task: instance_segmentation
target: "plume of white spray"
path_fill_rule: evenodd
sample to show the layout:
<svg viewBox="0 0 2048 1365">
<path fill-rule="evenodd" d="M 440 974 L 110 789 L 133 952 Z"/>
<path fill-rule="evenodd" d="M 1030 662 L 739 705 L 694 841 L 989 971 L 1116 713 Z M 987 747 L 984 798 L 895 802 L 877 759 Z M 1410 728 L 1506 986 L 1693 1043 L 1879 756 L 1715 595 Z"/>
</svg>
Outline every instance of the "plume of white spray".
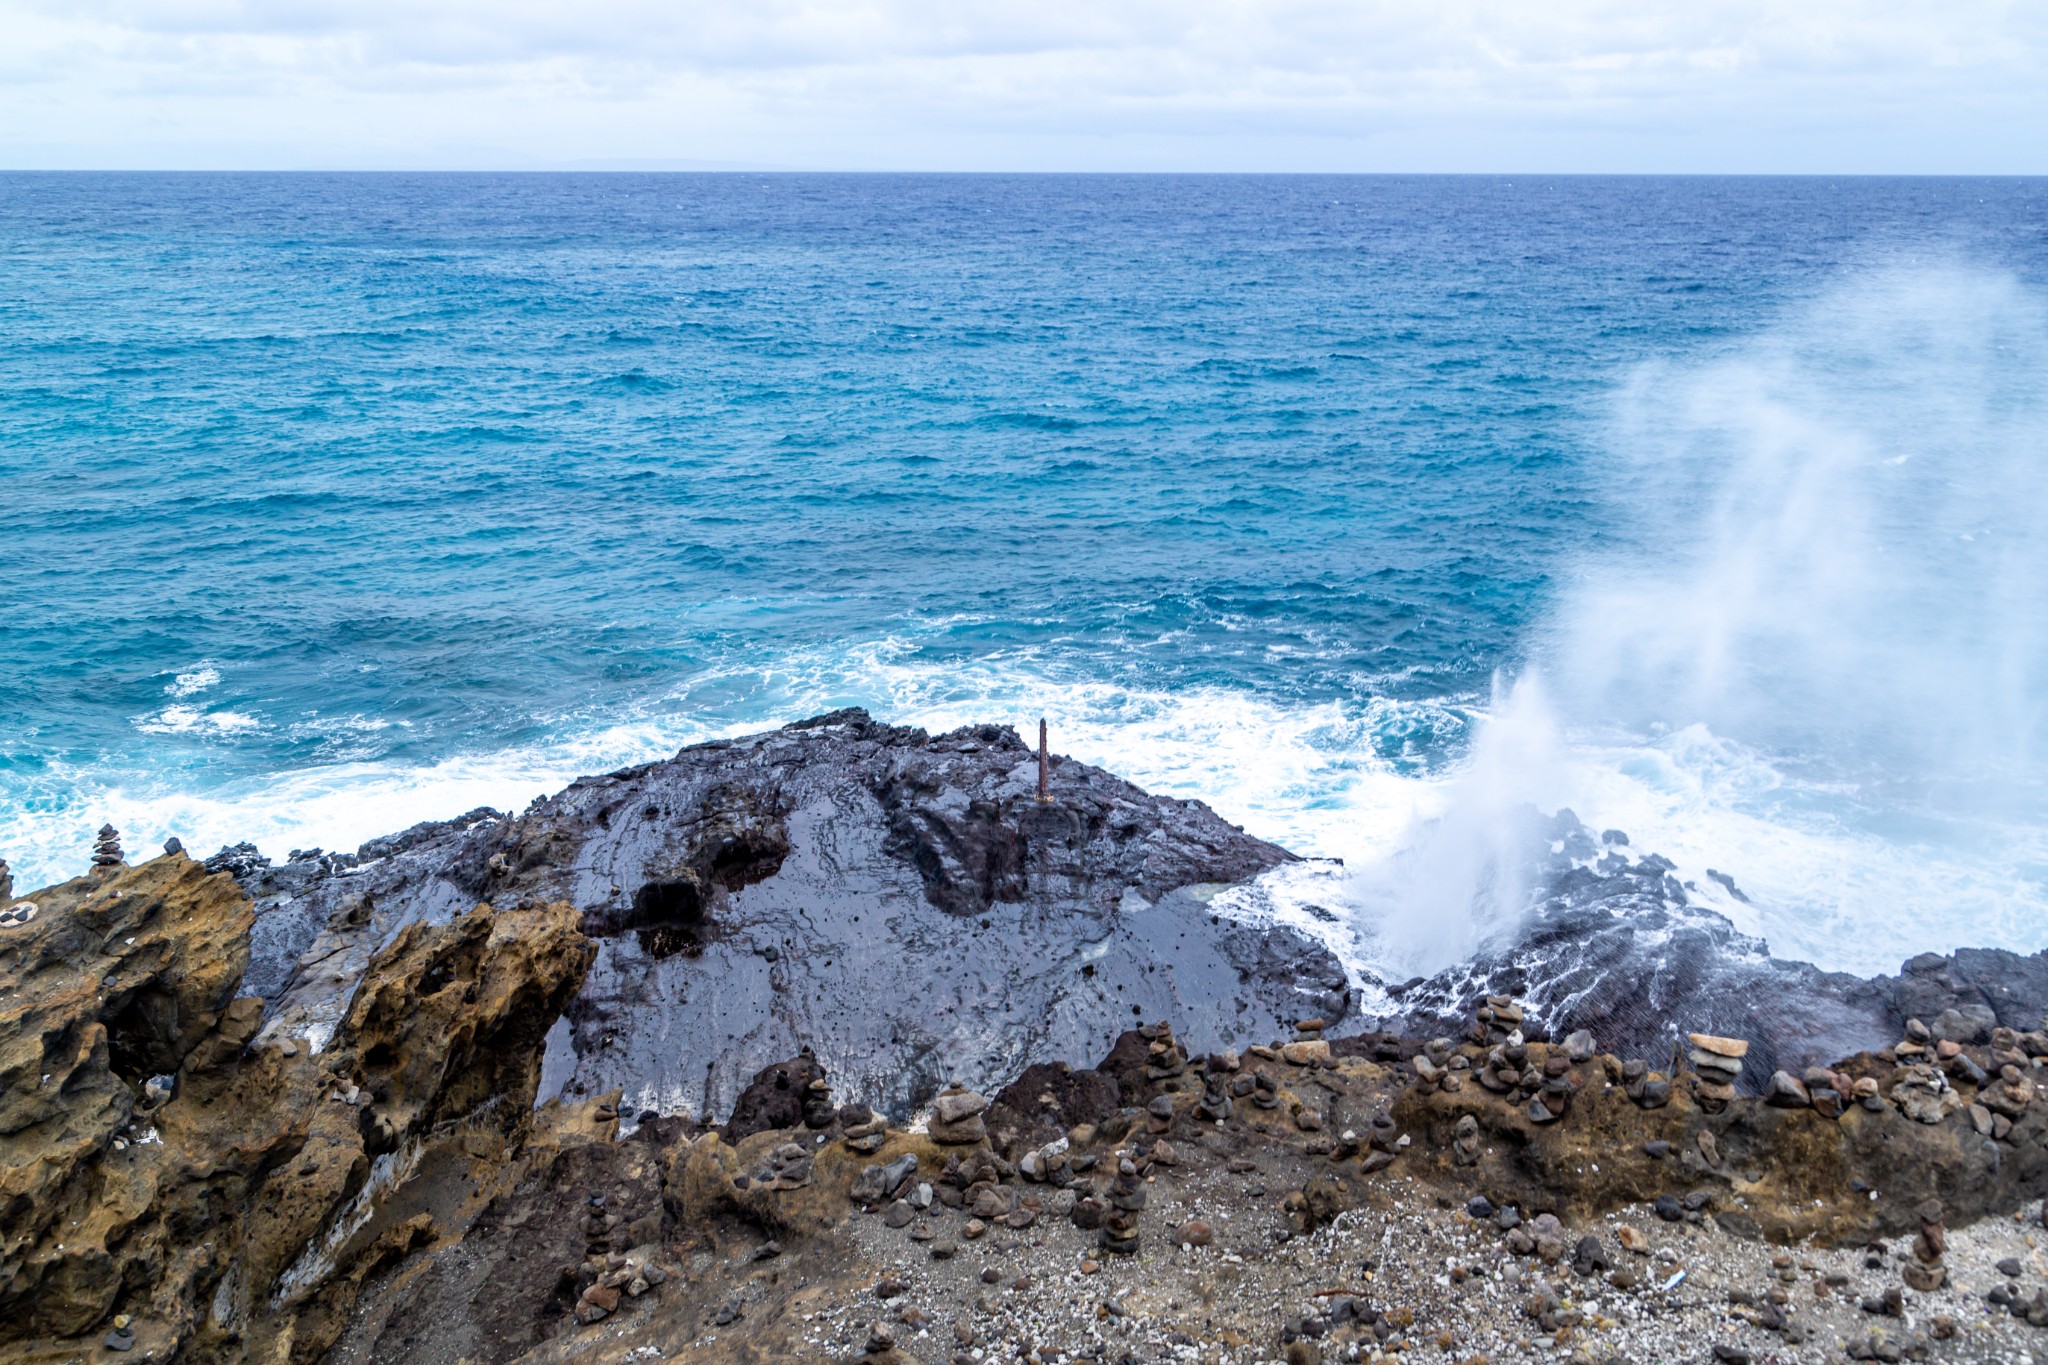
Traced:
<svg viewBox="0 0 2048 1365">
<path fill-rule="evenodd" d="M 2048 834 L 2048 313 L 2039 294 L 2008 274 L 1953 265 L 1861 271 L 1792 311 L 1773 328 L 1705 357 L 1643 365 L 1617 396 L 1605 471 L 1619 545 L 1572 568 L 1520 682 L 1502 698 L 1440 814 L 1417 825 L 1401 854 L 1360 874 L 1358 893 L 1390 967 L 1414 971 L 1454 961 L 1520 917 L 1528 895 L 1503 869 L 1527 866 L 1536 852 L 1527 804 L 1549 813 L 1568 804 L 1595 825 L 1617 823 L 1681 860 L 1687 849 L 1741 875 L 1759 901 L 1754 924 L 1778 946 L 1863 971 L 1894 967 L 1902 954 L 1969 941 L 2032 949 L 2048 939 L 2042 860 Z M 1738 846 L 1705 844 L 1702 829 L 1655 822 L 1676 816 Z"/>
<path fill-rule="evenodd" d="M 1513 921 L 1530 900 L 1531 850 L 1540 830 L 1538 805 L 1554 798 L 1560 757 L 1552 710 L 1539 678 L 1529 673 L 1514 682 L 1495 677 L 1493 709 L 1480 725 L 1468 762 L 1451 785 L 1440 813 L 1421 819 L 1401 850 L 1387 860 L 1361 868 L 1350 889 L 1368 920 L 1378 925 L 1374 955 L 1391 975 L 1428 974 L 1470 955 L 1490 931 Z"/>
<path fill-rule="evenodd" d="M 1953 267 L 1887 271 L 1845 282 L 1767 334 L 1693 369 L 1661 363 L 1640 370 L 1618 404 L 1614 493 L 1623 518 L 1647 537 L 1622 555 L 1590 565 L 1563 603 L 1545 653 L 1569 725 L 1643 728 L 1700 723 L 1820 779 L 1879 785 L 1911 799 L 1967 800 L 1978 810 L 2005 807 L 2039 779 L 2048 675 L 2048 309 L 2011 276 Z"/>
</svg>

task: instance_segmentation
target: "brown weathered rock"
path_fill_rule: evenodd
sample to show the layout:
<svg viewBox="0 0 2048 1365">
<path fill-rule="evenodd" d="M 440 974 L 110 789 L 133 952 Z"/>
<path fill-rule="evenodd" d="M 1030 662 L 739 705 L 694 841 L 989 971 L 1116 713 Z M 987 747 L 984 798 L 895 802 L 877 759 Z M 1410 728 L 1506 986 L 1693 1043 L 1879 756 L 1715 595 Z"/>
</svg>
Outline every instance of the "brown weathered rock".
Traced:
<svg viewBox="0 0 2048 1365">
<path fill-rule="evenodd" d="M 1690 1033 L 1686 1037 L 1695 1049 L 1720 1056 L 1739 1060 L 1747 1056 L 1750 1046 L 1748 1040 L 1696 1033 Z"/>
<path fill-rule="evenodd" d="M 136 867 L 115 866 L 37 894 L 45 912 L 0 961 L 0 1136 L 6 1143 L 0 1197 L 9 1213 L 0 1250 L 0 1355 L 60 1356 L 117 1311 L 132 1313 L 151 1351 L 185 1350 L 210 1360 L 316 1357 L 337 1331 L 363 1276 L 430 1238 L 434 1218 L 423 1212 L 379 1223 L 378 1210 L 425 1158 L 443 1121 L 464 1123 L 477 1140 L 514 1135 L 530 1116 L 543 1036 L 580 981 L 593 952 L 567 906 L 497 914 L 483 907 L 444 927 L 408 929 L 376 957 L 327 1048 L 256 1034 L 257 1005 L 230 1000 L 248 957 L 250 903 L 237 885 L 176 853 Z M 174 1075 L 169 1092 L 146 1081 Z"/>
<path fill-rule="evenodd" d="M 1940 1198 L 1952 1223 L 2020 1208 L 2048 1181 L 2048 1148 L 2032 1145 L 2048 1133 L 2048 1106 L 2031 1105 L 1996 1155 L 1967 1123 L 1915 1123 L 1888 1104 L 1876 1112 L 1856 1106 L 1831 1119 L 1810 1108 L 1778 1108 L 1753 1098 L 1736 1098 L 1711 1118 L 1686 1087 L 1675 1088 L 1664 1108 L 1640 1109 L 1621 1088 L 1583 1087 L 1562 1120 L 1533 1123 L 1522 1109 L 1482 1090 L 1423 1094 L 1411 1086 L 1400 1093 L 1392 1113 L 1400 1128 L 1418 1135 L 1402 1166 L 1412 1179 L 1483 1191 L 1496 1203 L 1551 1209 L 1572 1223 L 1630 1204 L 1646 1204 L 1673 1190 L 1673 1162 L 1646 1151 L 1685 1152 L 1686 1178 L 1743 1200 L 1736 1222 L 1746 1233 L 1774 1240 L 1842 1243 L 1917 1230 L 1916 1202 Z M 1854 1091 L 1876 1094 L 1891 1083 L 1886 1065 L 1867 1055 L 1837 1067 Z M 1699 1150 L 1703 1134 L 1712 1134 L 1716 1162 Z M 1858 1183 L 1886 1191 L 1878 1202 L 1859 1192 Z"/>
<path fill-rule="evenodd" d="M 1317 1065 L 1330 1058 L 1330 1047 L 1327 1041 L 1316 1039 L 1285 1043 L 1280 1050 L 1282 1058 L 1288 1063 L 1299 1066 Z"/>
</svg>

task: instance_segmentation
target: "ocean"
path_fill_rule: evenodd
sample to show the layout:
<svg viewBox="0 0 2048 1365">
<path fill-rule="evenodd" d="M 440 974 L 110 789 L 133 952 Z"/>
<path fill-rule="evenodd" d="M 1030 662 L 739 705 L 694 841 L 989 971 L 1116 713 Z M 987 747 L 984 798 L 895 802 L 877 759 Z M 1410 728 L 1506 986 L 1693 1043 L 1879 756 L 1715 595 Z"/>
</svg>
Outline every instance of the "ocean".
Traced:
<svg viewBox="0 0 2048 1365">
<path fill-rule="evenodd" d="M 574 777 L 850 704 L 907 725 L 1050 721 L 1055 748 L 1216 809 L 1319 863 L 1304 894 L 1341 913 L 1347 959 L 1389 973 L 1442 965 L 1514 916 L 1507 811 L 1564 807 L 1670 857 L 1700 897 L 1783 955 L 1868 973 L 1921 950 L 2048 943 L 2048 180 L 1425 177 L 0 174 L 0 847 L 23 890 L 83 872 L 103 820 L 137 856 L 174 834 L 198 854 L 246 838 L 270 853 L 336 847 L 483 804 L 514 808 Z"/>
</svg>

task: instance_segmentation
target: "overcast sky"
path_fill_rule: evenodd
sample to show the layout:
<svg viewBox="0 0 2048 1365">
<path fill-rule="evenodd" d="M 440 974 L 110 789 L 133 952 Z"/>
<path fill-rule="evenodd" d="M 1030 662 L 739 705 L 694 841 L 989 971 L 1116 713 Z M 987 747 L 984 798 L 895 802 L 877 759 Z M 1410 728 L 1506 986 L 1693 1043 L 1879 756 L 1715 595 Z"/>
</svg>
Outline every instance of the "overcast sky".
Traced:
<svg viewBox="0 0 2048 1365">
<path fill-rule="evenodd" d="M 0 165 L 23 167 L 531 168 L 745 166 L 801 169 L 1874 172 L 2048 172 L 2048 3 L 1898 3 L 1894 0 L 1010 0 L 755 0 L 719 5 L 670 0 L 0 0 Z"/>
</svg>

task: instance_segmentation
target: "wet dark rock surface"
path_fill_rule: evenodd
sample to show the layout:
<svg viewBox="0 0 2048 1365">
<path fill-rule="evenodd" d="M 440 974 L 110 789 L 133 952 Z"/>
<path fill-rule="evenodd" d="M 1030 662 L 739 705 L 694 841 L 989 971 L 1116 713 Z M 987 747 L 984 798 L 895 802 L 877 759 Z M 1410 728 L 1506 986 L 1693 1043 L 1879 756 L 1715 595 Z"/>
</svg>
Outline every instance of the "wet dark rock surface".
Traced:
<svg viewBox="0 0 2048 1365">
<path fill-rule="evenodd" d="M 269 1000 L 272 1026 L 316 1039 L 332 1027 L 367 957 L 408 922 L 445 923 L 477 903 L 571 902 L 601 949 L 582 991 L 551 1038 L 542 1094 L 624 1091 L 623 1109 L 727 1116 L 756 1071 L 809 1045 L 844 1099 L 905 1117 L 951 1078 L 992 1090 L 1036 1060 L 1100 1054 L 1133 1020 L 1173 1017 L 1199 1048 L 1227 1048 L 1277 1036 L 1306 1014 L 1341 1022 L 1350 1003 L 1341 966 L 1320 944 L 1210 914 L 1212 895 L 1292 857 L 1230 825 L 1202 804 L 1149 795 L 1098 768 L 1055 758 L 1049 803 L 1035 800 L 1036 756 L 1009 728 L 981 725 L 934 737 L 847 711 L 744 739 L 695 746 L 666 761 L 581 780 L 515 816 L 484 810 L 368 843 L 354 855 L 313 854 L 270 867 L 245 852 L 227 863 L 259 903 L 246 989 Z"/>
<path fill-rule="evenodd" d="M 1387 1025 L 1419 1035 L 1462 1035 L 1476 1002 L 1486 995 L 1512 995 L 1528 1004 L 1531 1035 L 1559 1038 L 1583 1028 L 1629 1056 L 1666 1057 L 1684 1034 L 1693 1031 L 1751 1039 L 1739 1086 L 1746 1093 L 1762 1093 L 1774 1071 L 1792 1072 L 1864 1050 L 1875 1050 L 1898 1038 L 1907 1019 L 1942 1020 L 1961 1042 L 1983 1042 L 1999 1024 L 2020 1031 L 2038 1029 L 2048 1008 L 2048 955 L 1976 949 L 1915 957 L 1894 977 L 1863 978 L 1772 958 L 1764 941 L 1743 933 L 1673 876 L 1671 863 L 1653 853 L 1637 857 L 1615 830 L 1596 836 L 1566 811 L 1549 824 L 1551 851 L 1533 875 L 1545 891 L 1528 921 L 1470 961 L 1433 977 L 1388 988 L 1397 1008 Z"/>
</svg>

